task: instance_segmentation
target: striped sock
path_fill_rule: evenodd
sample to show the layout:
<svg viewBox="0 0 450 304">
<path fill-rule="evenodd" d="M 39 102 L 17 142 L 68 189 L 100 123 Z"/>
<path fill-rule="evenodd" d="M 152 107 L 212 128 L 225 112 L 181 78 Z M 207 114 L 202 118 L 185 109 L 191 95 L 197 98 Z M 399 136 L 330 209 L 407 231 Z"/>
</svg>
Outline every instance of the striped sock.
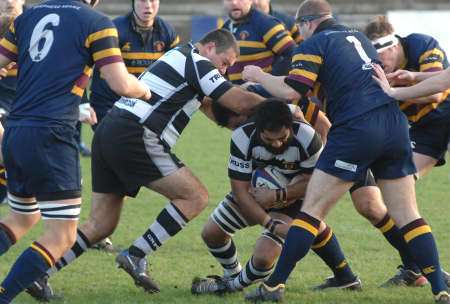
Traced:
<svg viewBox="0 0 450 304">
<path fill-rule="evenodd" d="M 415 262 L 412 256 L 410 255 L 408 247 L 406 243 L 400 230 L 395 224 L 391 217 L 387 214 L 379 223 L 374 226 L 381 231 L 383 235 L 390 244 L 398 251 L 402 261 L 403 265 L 406 269 L 410 270 L 416 273 L 420 273 L 420 269 Z"/>
<path fill-rule="evenodd" d="M 27 249 L 26 249 L 16 261 L 5 279 L 0 286 L 0 303 L 9 303 L 22 291 L 36 280 L 43 276 L 49 268 L 54 264 L 54 260 L 52 256 L 43 246 L 36 242 L 35 242 Z"/>
<path fill-rule="evenodd" d="M 345 256 L 335 235 L 328 225 L 325 230 L 317 236 L 311 248 L 328 266 L 332 270 L 334 275 L 336 279 L 344 281 L 349 281 L 354 280 L 356 276 L 355 276 L 346 260 Z"/>
<path fill-rule="evenodd" d="M 401 228 L 401 231 L 408 246 L 410 252 L 417 264 L 421 269 L 422 273 L 426 276 L 431 285 L 433 294 L 437 294 L 443 291 L 447 291 L 447 287 L 443 279 L 439 261 L 439 257 L 433 234 L 431 233 L 431 229 L 423 219 L 419 218 Z"/>
<path fill-rule="evenodd" d="M 254 263 L 254 257 L 252 256 L 246 265 L 244 269 L 240 272 L 238 276 L 228 283 L 230 288 L 234 290 L 241 290 L 246 287 L 256 282 L 264 279 L 269 276 L 273 269 L 273 265 L 268 268 L 257 268 Z"/>
<path fill-rule="evenodd" d="M 16 239 L 14 234 L 9 228 L 9 227 L 2 223 L 0 223 L 0 256 L 7 252 L 8 251 L 10 247 L 16 243 Z"/>
<path fill-rule="evenodd" d="M 80 229 L 77 229 L 77 238 L 74 244 L 71 249 L 70 249 L 55 263 L 54 267 L 50 268 L 46 273 L 50 276 L 59 271 L 64 267 L 73 262 L 77 258 L 83 254 L 87 249 L 91 247 L 91 245 L 87 237 L 83 233 Z"/>
<path fill-rule="evenodd" d="M 237 250 L 234 243 L 232 239 L 229 240 L 225 245 L 220 247 L 216 247 L 216 248 L 208 246 L 209 251 L 222 266 L 224 270 L 224 276 L 230 277 L 239 273 L 242 269 L 242 267 L 238 260 Z"/>
<path fill-rule="evenodd" d="M 280 257 L 276 266 L 275 270 L 269 278 L 266 283 L 269 287 L 274 287 L 280 284 L 284 284 L 298 261 L 302 259 L 307 254 L 317 235 L 320 224 L 321 221 L 303 212 L 300 212 L 296 219 L 292 223 L 287 235 Z"/>
<path fill-rule="evenodd" d="M 169 202 L 156 218 L 156 220 L 142 236 L 135 241 L 129 249 L 130 254 L 135 256 L 142 257 L 159 249 L 165 241 L 174 236 L 184 228 L 188 221 L 188 220 L 173 203 Z"/>
</svg>

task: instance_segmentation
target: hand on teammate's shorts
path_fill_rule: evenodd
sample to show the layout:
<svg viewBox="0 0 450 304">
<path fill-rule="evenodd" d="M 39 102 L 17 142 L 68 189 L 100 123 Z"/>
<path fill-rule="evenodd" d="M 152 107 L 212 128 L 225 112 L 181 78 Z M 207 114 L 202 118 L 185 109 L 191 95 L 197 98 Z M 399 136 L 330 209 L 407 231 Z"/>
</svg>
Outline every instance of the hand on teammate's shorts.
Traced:
<svg viewBox="0 0 450 304">
<path fill-rule="evenodd" d="M 79 107 L 79 120 L 80 122 L 90 124 L 88 125 L 93 125 L 97 123 L 97 117 L 95 112 L 93 108 L 87 103 L 83 104 L 80 104 Z"/>
</svg>

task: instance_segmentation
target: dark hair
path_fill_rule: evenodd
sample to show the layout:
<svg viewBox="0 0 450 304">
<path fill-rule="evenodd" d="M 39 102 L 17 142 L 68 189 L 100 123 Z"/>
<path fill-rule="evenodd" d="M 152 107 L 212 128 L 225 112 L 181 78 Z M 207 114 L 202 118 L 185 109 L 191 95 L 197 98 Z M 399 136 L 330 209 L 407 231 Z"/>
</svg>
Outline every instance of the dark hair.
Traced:
<svg viewBox="0 0 450 304">
<path fill-rule="evenodd" d="M 204 45 L 210 42 L 214 42 L 216 47 L 216 52 L 217 54 L 225 52 L 231 48 L 235 51 L 238 57 L 240 53 L 238 44 L 235 38 L 228 30 L 222 29 L 218 29 L 209 32 L 202 37 L 199 42 L 200 44 Z"/>
<path fill-rule="evenodd" d="M 216 121 L 218 125 L 223 127 L 227 127 L 231 118 L 234 117 L 239 116 L 237 113 L 232 110 L 229 109 L 218 102 L 213 100 L 212 105 L 212 112 Z"/>
<path fill-rule="evenodd" d="M 386 16 L 382 15 L 379 15 L 374 18 L 371 22 L 367 24 L 364 30 L 364 32 L 369 39 L 372 40 L 380 38 L 394 33 L 394 29 L 392 25 L 388 20 Z"/>
<path fill-rule="evenodd" d="M 254 117 L 256 128 L 258 132 L 269 131 L 273 132 L 281 130 L 284 127 L 291 128 L 293 121 L 292 114 L 287 104 L 286 100 L 278 98 L 269 98 L 257 107 Z"/>
</svg>

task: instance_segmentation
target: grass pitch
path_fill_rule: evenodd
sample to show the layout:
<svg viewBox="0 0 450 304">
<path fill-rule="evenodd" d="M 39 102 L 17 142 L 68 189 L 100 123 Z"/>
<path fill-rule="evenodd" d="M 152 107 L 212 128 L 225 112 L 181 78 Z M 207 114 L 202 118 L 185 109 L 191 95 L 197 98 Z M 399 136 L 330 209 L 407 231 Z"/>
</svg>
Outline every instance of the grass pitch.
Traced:
<svg viewBox="0 0 450 304">
<path fill-rule="evenodd" d="M 142 289 L 136 288 L 125 272 L 117 270 L 114 263 L 115 256 L 92 250 L 61 272 L 51 278 L 51 283 L 55 290 L 64 295 L 64 300 L 54 303 L 225 303 L 243 303 L 243 292 L 218 298 L 211 296 L 200 297 L 191 295 L 190 284 L 193 277 L 221 273 L 221 269 L 207 251 L 200 238 L 200 232 L 209 215 L 217 204 L 229 190 L 229 182 L 227 176 L 227 166 L 230 132 L 215 126 L 199 113 L 183 134 L 175 150 L 178 157 L 183 160 L 206 185 L 210 194 L 210 203 L 207 209 L 189 224 L 185 230 L 169 241 L 153 256 L 149 258 L 152 274 L 161 286 L 161 293 L 154 295 L 145 294 Z M 354 293 L 339 291 L 320 293 L 313 293 L 308 289 L 332 274 L 317 256 L 311 253 L 297 265 L 288 283 L 286 302 L 327 304 L 342 303 L 402 303 L 414 304 L 433 303 L 429 286 L 421 288 L 398 288 L 382 289 L 377 287 L 394 274 L 400 261 L 396 253 L 377 230 L 355 212 L 349 199 L 345 196 L 328 217 L 327 222 L 337 235 L 353 269 L 363 281 L 363 292 Z M 418 182 L 417 193 L 421 213 L 432 227 L 440 250 L 441 263 L 446 270 L 450 269 L 449 208 L 450 204 L 449 185 L 449 166 L 437 168 L 428 176 Z M 166 203 L 164 198 L 143 188 L 138 197 L 126 201 L 120 224 L 112 238 L 115 245 L 124 248 L 128 247 L 135 239 L 143 233 Z M 6 275 L 15 259 L 42 230 L 42 222 L 5 255 L 1 257 L 0 272 L 2 278 Z M 255 227 L 235 235 L 242 265 L 252 253 L 254 243 L 260 232 L 260 228 Z M 84 181 L 82 221 L 88 216 L 90 201 L 90 159 L 82 159 Z M 35 303 L 26 293 L 17 297 L 15 303 Z M 84 138 L 88 141 L 92 133 L 84 126 Z M 0 213 L 3 217 L 8 212 L 6 207 L 1 207 Z"/>
</svg>

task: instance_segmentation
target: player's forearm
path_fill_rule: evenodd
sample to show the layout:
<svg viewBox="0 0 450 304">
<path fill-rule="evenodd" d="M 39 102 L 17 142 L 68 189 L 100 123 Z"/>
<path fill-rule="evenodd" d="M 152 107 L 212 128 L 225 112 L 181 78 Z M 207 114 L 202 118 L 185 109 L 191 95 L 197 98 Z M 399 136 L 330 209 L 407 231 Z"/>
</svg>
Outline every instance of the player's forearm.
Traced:
<svg viewBox="0 0 450 304">
<path fill-rule="evenodd" d="M 146 100 L 150 99 L 151 95 L 150 89 L 144 84 L 138 81 L 137 78 L 130 74 L 128 74 L 127 81 L 121 85 L 117 86 L 115 92 L 119 95 L 130 98 L 135 98 L 139 99 Z"/>
<path fill-rule="evenodd" d="M 268 73 L 263 73 L 258 77 L 257 82 L 259 83 L 272 95 L 276 97 L 287 99 L 292 101 L 300 98 L 300 95 L 294 90 L 284 82 L 285 76 L 274 76 Z"/>
<path fill-rule="evenodd" d="M 233 195 L 234 195 L 237 203 L 244 217 L 249 224 L 252 225 L 258 224 L 264 226 L 270 218 L 266 211 L 258 204 L 248 191 L 233 191 Z"/>
<path fill-rule="evenodd" d="M 414 80 L 417 82 L 420 82 L 432 77 L 437 76 L 443 72 L 441 71 L 438 71 L 434 72 L 412 72 L 414 76 Z"/>
<path fill-rule="evenodd" d="M 295 177 L 296 181 L 286 187 L 287 189 L 287 201 L 296 200 L 304 197 L 306 193 L 307 186 L 310 179 L 311 175 L 302 175 Z"/>
<path fill-rule="evenodd" d="M 432 95 L 429 96 L 416 98 L 408 100 L 406 100 L 410 103 L 419 104 L 427 104 L 441 102 L 444 94 L 443 93 L 440 93 Z"/>
<path fill-rule="evenodd" d="M 438 75 L 427 79 L 415 85 L 408 87 L 395 88 L 391 88 L 391 92 L 389 92 L 389 95 L 398 100 L 405 100 L 427 96 L 431 95 L 447 90 L 450 86 L 450 69 L 447 69 Z"/>
</svg>

